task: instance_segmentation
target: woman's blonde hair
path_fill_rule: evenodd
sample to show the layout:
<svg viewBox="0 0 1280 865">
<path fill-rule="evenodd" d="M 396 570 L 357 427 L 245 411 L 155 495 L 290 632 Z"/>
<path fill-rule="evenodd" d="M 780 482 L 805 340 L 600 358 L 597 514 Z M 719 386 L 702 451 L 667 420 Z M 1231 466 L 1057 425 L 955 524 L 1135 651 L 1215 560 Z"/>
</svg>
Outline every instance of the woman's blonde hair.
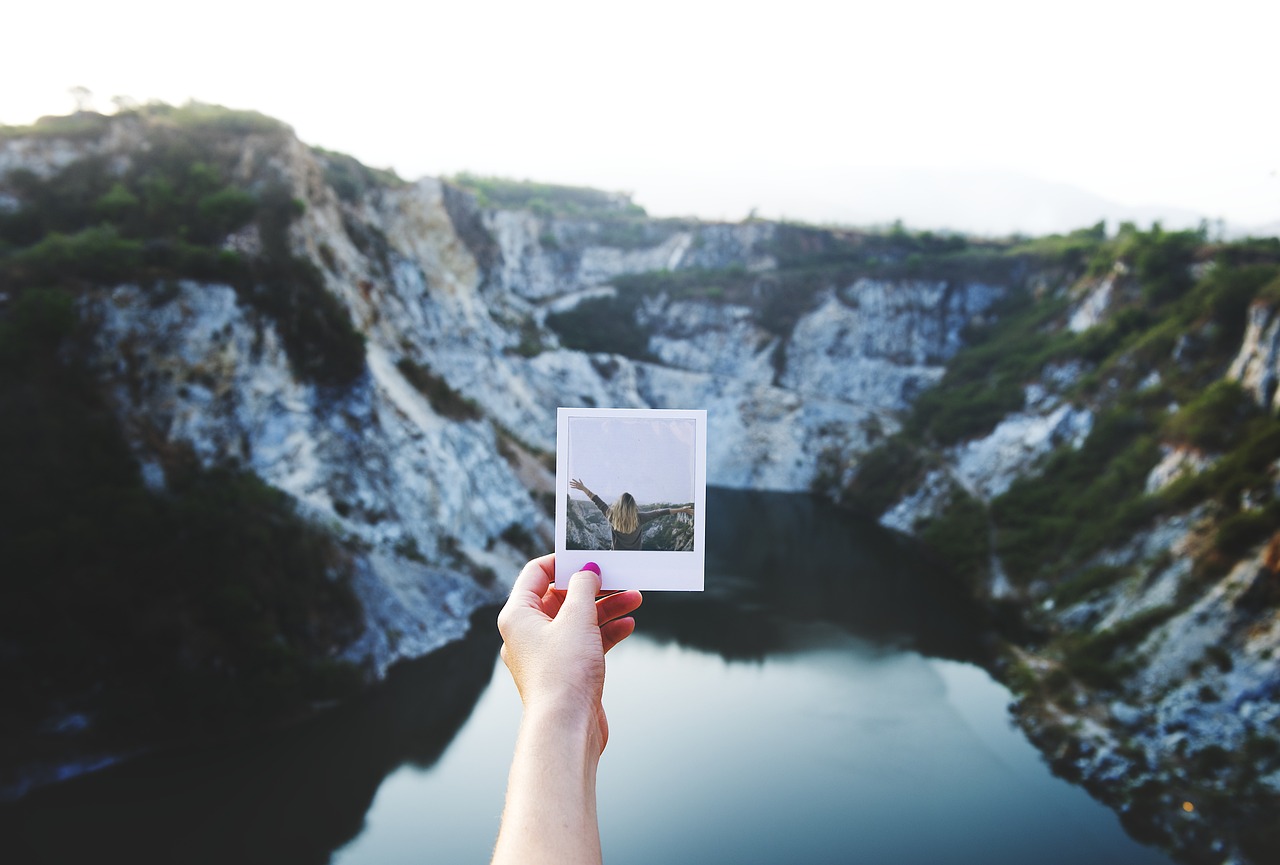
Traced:
<svg viewBox="0 0 1280 865">
<path fill-rule="evenodd" d="M 638 527 L 638 510 L 636 502 L 631 494 L 624 492 L 614 504 L 608 510 L 608 520 L 614 530 L 624 534 L 628 534 L 636 531 Z"/>
</svg>

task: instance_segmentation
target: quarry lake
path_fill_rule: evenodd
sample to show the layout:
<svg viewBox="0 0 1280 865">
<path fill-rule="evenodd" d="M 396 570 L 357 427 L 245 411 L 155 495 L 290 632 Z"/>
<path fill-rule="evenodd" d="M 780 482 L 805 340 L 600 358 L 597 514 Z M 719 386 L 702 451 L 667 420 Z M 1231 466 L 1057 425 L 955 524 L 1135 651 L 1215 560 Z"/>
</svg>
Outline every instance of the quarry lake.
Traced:
<svg viewBox="0 0 1280 865">
<path fill-rule="evenodd" d="M 638 614 L 638 633 L 610 655 L 605 699 L 612 735 L 599 772 L 600 823 L 606 862 L 867 863 L 1169 863 L 1167 856 L 1128 839 L 1113 812 L 1055 776 L 1008 718 L 1009 693 L 976 664 L 986 639 L 982 615 L 899 538 L 805 496 L 715 490 L 708 497 L 708 591 L 695 595 L 650 593 Z M 339 863 L 345 865 L 487 862 L 497 830 L 520 703 L 498 655 L 493 610 L 482 610 L 469 638 L 394 671 L 384 685 L 307 723 L 233 744 L 192 751 L 148 755 L 35 794 L 0 810 L 0 858 L 7 862 Z"/>
</svg>

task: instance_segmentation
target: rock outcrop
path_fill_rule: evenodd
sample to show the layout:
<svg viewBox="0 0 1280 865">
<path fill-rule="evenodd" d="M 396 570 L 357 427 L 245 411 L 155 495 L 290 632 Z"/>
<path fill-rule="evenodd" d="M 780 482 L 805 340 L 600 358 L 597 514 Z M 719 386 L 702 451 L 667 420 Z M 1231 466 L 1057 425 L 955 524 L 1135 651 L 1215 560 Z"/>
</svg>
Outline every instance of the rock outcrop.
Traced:
<svg viewBox="0 0 1280 865">
<path fill-rule="evenodd" d="M 1250 307 L 1246 333 L 1239 352 L 1229 369 L 1229 377 L 1238 381 L 1251 394 L 1258 405 L 1273 412 L 1280 408 L 1277 402 L 1277 389 L 1280 384 L 1280 312 L 1274 304 L 1258 303 Z"/>
<path fill-rule="evenodd" d="M 498 599 L 506 577 L 528 554 L 551 546 L 549 454 L 553 451 L 556 406 L 705 407 L 709 415 L 708 480 L 725 487 L 806 491 L 828 458 L 848 463 L 897 426 L 897 415 L 938 378 L 963 341 L 960 333 L 1004 294 L 1007 286 L 974 280 L 824 276 L 814 292 L 791 304 L 787 321 L 761 317 L 765 296 L 792 290 L 777 283 L 781 227 L 773 223 L 707 224 L 681 220 L 610 219 L 481 207 L 468 192 L 442 181 L 337 183 L 338 157 L 311 150 L 286 130 L 268 129 L 223 141 L 238 184 L 257 195 L 282 187 L 298 204 L 286 238 L 291 255 L 314 266 L 323 290 L 338 300 L 365 344 L 362 371 L 337 387 L 300 376 L 280 327 L 231 285 L 185 278 L 162 294 L 131 281 L 96 286 L 80 297 L 79 312 L 94 333 L 92 361 L 152 489 L 165 488 L 165 452 L 187 448 L 203 466 L 243 467 L 294 498 L 310 520 L 326 526 L 354 552 L 369 629 L 347 652 L 375 672 L 457 635 L 473 606 Z M 738 272 L 755 287 L 732 297 L 653 291 L 639 299 L 631 325 L 647 342 L 644 357 L 568 350 L 547 320 L 597 298 L 619 296 L 615 279 L 649 272 Z M 0 178 L 23 170 L 46 180 L 91 158 L 122 175 L 162 128 L 144 116 L 111 118 L 99 136 L 14 138 L 0 142 Z M 249 258 L 261 255 L 268 241 L 252 223 L 222 240 L 222 248 Z"/>
<path fill-rule="evenodd" d="M 374 674 L 463 634 L 472 610 L 498 600 L 521 560 L 552 545 L 554 410 L 563 405 L 708 409 L 708 483 L 727 487 L 785 491 L 840 490 L 872 448 L 901 431 L 920 395 L 939 385 L 971 335 L 996 321 L 1010 295 L 1045 302 L 1057 317 L 1035 322 L 1037 341 L 1079 339 L 1079 356 L 1055 356 L 1000 384 L 999 415 L 980 431 L 930 446 L 896 495 L 875 514 L 886 527 L 918 534 L 958 507 L 977 520 L 962 524 L 968 536 L 997 536 L 987 510 L 1064 455 L 1082 451 L 1125 394 L 1137 393 L 1146 412 L 1166 380 L 1209 366 L 1217 330 L 1199 321 L 1185 334 L 1160 333 L 1109 365 L 1098 363 L 1129 328 L 1144 327 L 1137 276 L 1121 261 L 1103 278 L 1082 280 L 1057 265 L 1037 272 L 999 252 L 979 268 L 942 256 L 935 270 L 899 242 L 754 221 L 731 225 L 641 218 L 621 199 L 595 214 L 487 205 L 463 187 L 443 180 L 352 179 L 348 164 L 278 132 L 249 132 L 232 140 L 236 182 L 257 196 L 282 187 L 297 204 L 283 241 L 316 282 L 317 302 L 335 301 L 362 341 L 354 375 L 328 382 L 301 374 L 283 315 L 255 302 L 251 291 L 213 279 L 179 279 L 159 290 L 129 279 L 95 280 L 78 297 L 77 313 L 92 331 L 92 365 L 152 490 L 165 489 L 168 454 L 180 448 L 206 467 L 242 467 L 290 496 L 350 552 L 366 627 L 342 652 Z M 1055 764 L 1121 811 L 1127 823 L 1187 850 L 1239 856 L 1241 847 L 1212 844 L 1213 827 L 1237 826 L 1221 800 L 1235 789 L 1255 804 L 1280 794 L 1280 771 L 1251 776 L 1237 752 L 1273 758 L 1278 711 L 1277 542 L 1251 546 L 1199 571 L 1190 562 L 1220 540 L 1212 503 L 1201 500 L 1147 522 L 1079 564 L 1073 584 L 1051 587 L 1045 576 L 1011 581 L 993 544 L 975 589 L 1015 614 L 1052 645 L 1017 649 L 1001 674 L 1029 682 L 1017 716 Z M 123 116 L 92 136 L 0 139 L 0 213 L 22 206 L 6 179 L 23 172 L 47 180 L 89 159 L 123 173 L 157 130 L 142 117 Z M 1257 405 L 1274 415 L 1280 378 L 1280 317 L 1273 304 L 1255 303 L 1234 361 L 1213 373 L 1239 383 Z M 1132 445 L 1146 495 L 1154 497 L 1212 470 L 1220 456 L 1207 447 L 1154 433 Z M 253 260 L 274 241 L 251 224 L 220 239 L 221 250 Z M 556 324 L 577 316 L 635 336 L 628 347 L 608 345 Z M 1244 537 L 1277 494 L 1259 487 L 1237 491 Z M 1112 649 L 1128 636 L 1139 641 L 1122 680 L 1098 683 L 1115 668 Z M 574 523 L 574 540 L 588 546 L 608 539 L 589 509 Z M 1181 806 L 1188 764 L 1197 774 L 1195 818 Z M 1156 294 L 1175 298 L 1189 283 L 1180 264 Z M 1106 658 L 1083 676 L 1065 668 L 1092 652 Z M 1263 480 L 1276 488 L 1277 465 Z"/>
</svg>

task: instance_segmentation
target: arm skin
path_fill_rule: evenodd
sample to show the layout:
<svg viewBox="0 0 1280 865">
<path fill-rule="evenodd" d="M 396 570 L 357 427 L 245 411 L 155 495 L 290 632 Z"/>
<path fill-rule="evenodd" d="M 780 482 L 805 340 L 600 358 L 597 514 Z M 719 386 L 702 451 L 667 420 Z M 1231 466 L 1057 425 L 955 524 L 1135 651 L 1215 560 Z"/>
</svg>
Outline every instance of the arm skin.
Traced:
<svg viewBox="0 0 1280 865">
<path fill-rule="evenodd" d="M 638 516 L 643 525 L 654 519 L 669 515 L 685 513 L 692 514 L 695 509 L 691 506 L 677 508 L 667 508 L 657 509 L 650 511 L 640 512 Z"/>
<path fill-rule="evenodd" d="M 601 499 L 585 486 L 580 479 L 575 479 L 570 481 L 570 487 L 581 492 L 594 503 L 601 513 L 608 517 L 608 507 Z"/>
<path fill-rule="evenodd" d="M 608 724 L 602 705 L 606 652 L 632 633 L 636 623 L 629 615 L 642 603 L 639 591 L 622 591 L 599 598 L 600 577 L 589 570 L 573 574 L 566 592 L 554 590 L 554 556 L 547 555 L 526 564 L 497 620 L 504 642 L 501 653 L 525 705 L 509 777 L 506 804 L 492 862 L 496 865 L 598 865 L 601 861 L 595 785 L 598 761 L 608 739 Z"/>
</svg>

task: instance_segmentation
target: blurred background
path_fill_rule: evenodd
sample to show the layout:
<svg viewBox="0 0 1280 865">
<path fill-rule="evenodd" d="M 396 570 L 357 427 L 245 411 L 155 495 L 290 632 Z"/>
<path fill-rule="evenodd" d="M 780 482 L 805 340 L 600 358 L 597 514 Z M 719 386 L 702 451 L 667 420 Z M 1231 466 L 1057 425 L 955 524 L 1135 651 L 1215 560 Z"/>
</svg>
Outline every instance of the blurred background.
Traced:
<svg viewBox="0 0 1280 865">
<path fill-rule="evenodd" d="M 8 13 L 0 99 L 0 672 L 0 853 L 7 862 L 485 862 L 495 836 L 520 704 L 499 660 L 493 617 L 521 563 L 553 546 L 556 406 L 708 409 L 707 592 L 650 594 L 635 637 L 609 656 L 610 747 L 600 770 L 600 819 L 608 861 L 1275 862 L 1280 791 L 1280 178 L 1268 61 L 1279 12 L 1239 2 L 1204 10 L 1133 1 L 1030 11 L 1024 4 L 655 4 L 623 11 L 583 3 L 317 6 L 231 2 L 206 11 L 130 1 L 21 8 Z"/>
<path fill-rule="evenodd" d="M 985 0 L 962 7 L 940 2 L 894 4 L 655 2 L 642 9 L 604 10 L 586 2 L 427 4 L 412 7 L 376 0 L 359 8 L 232 1 L 204 14 L 141 0 L 110 6 L 73 2 L 14 10 L 0 72 L 12 83 L 0 103 L 0 122 L 18 124 L 76 108 L 67 88 L 86 87 L 84 106 L 110 112 L 115 98 L 180 104 L 190 99 L 259 111 L 292 124 L 303 141 L 355 156 L 368 165 L 393 168 L 405 178 L 471 173 L 628 191 L 653 215 L 737 220 L 747 216 L 861 224 L 904 222 L 917 229 L 1036 234 L 1074 229 L 1104 218 L 1191 228 L 1202 218 L 1250 231 L 1273 225 L 1280 188 L 1274 146 L 1277 120 L 1269 111 L 1268 37 L 1279 13 L 1246 0 L 1204 8 L 1149 2 L 1087 2 L 1062 10 Z"/>
</svg>

